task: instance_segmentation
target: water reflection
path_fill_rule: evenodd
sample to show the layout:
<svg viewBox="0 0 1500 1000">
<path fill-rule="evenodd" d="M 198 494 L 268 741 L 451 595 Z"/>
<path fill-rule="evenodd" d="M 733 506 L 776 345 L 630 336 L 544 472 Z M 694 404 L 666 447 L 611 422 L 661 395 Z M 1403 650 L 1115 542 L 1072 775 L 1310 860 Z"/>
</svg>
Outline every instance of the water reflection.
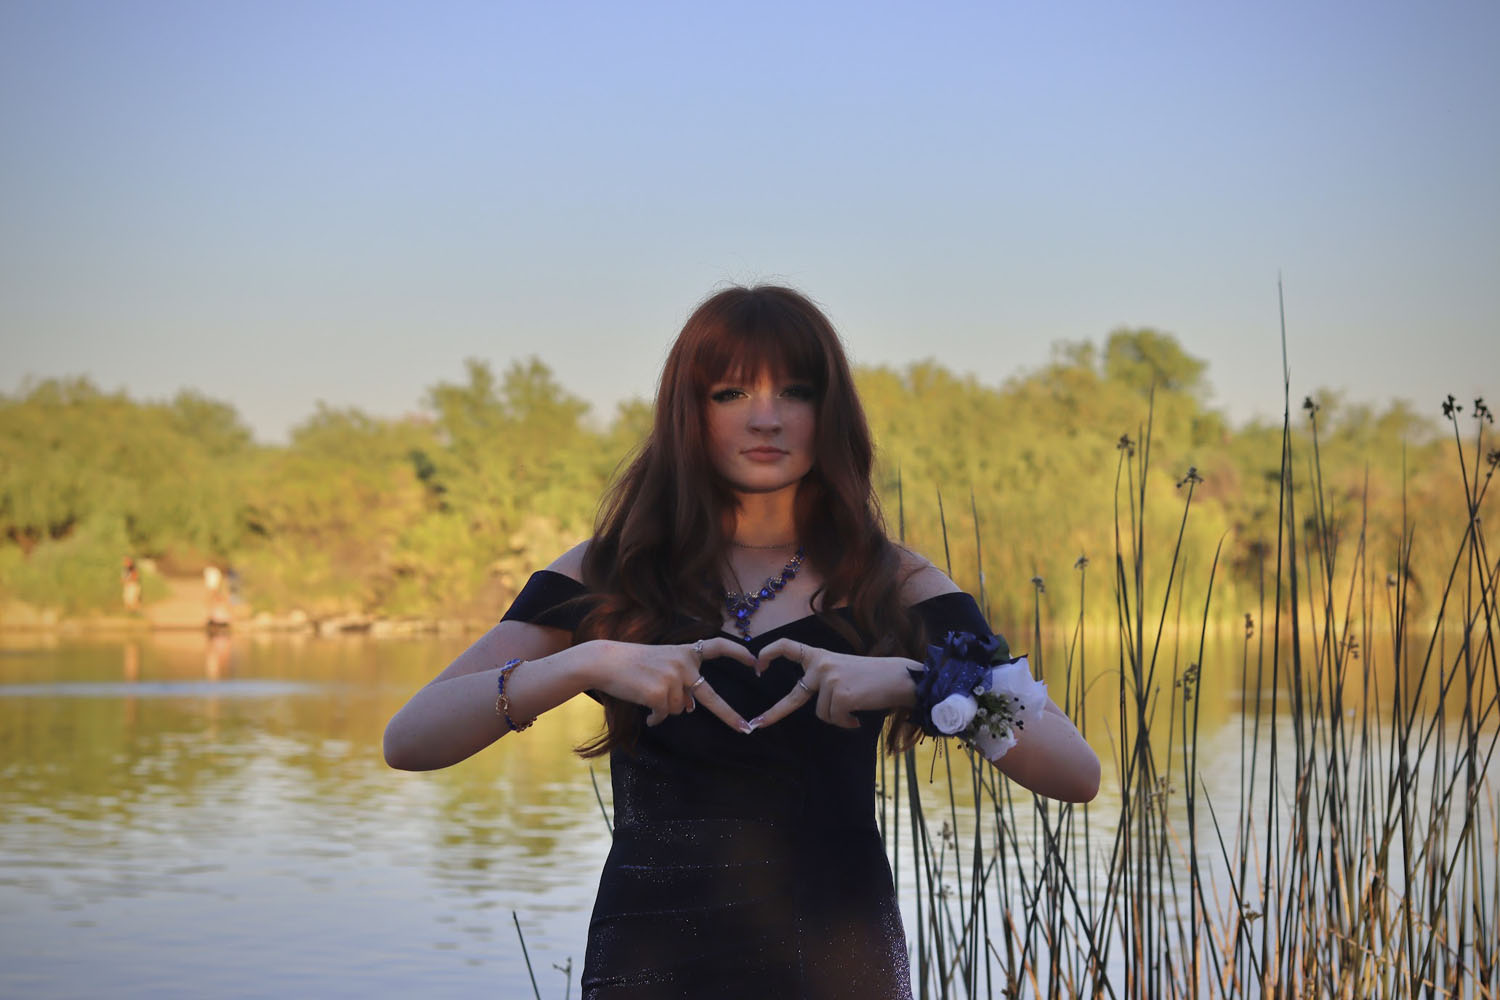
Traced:
<svg viewBox="0 0 1500 1000">
<path fill-rule="evenodd" d="M 385 768 L 378 747 L 384 722 L 407 695 L 458 651 L 454 643 L 281 642 L 171 635 L 160 640 L 113 643 L 31 641 L 5 649 L 0 666 L 0 995 L 184 995 L 287 992 L 319 996 L 394 991 L 460 995 L 521 972 L 509 910 L 524 913 L 530 947 L 559 959 L 580 949 L 592 887 L 608 841 L 583 765 L 567 751 L 593 724 L 587 704 L 555 713 L 513 747 L 439 774 L 403 775 Z"/>
<path fill-rule="evenodd" d="M 8 638 L 0 653 L 0 995 L 100 995 L 132 996 L 413 994 L 467 996 L 489 987 L 507 995 L 526 980 L 510 911 L 519 913 L 544 996 L 562 996 L 563 976 L 549 967 L 574 959 L 574 990 L 593 891 L 610 840 L 587 768 L 570 750 L 597 725 L 598 710 L 582 698 L 545 717 L 524 737 L 442 773 L 402 774 L 386 769 L 379 754 L 383 724 L 408 695 L 460 650 L 464 640 L 386 641 L 180 635 L 114 642 Z M 1226 639 L 1206 653 L 1194 696 L 1203 746 L 1201 765 L 1215 802 L 1239 801 L 1241 645 Z M 1119 684 L 1112 651 L 1088 649 L 1088 684 L 1058 650 L 1043 661 L 1054 696 L 1084 691 L 1085 727 L 1103 757 L 1129 732 L 1133 683 Z M 1164 646 L 1144 694 L 1168 705 L 1197 642 Z M 920 775 L 928 816 L 948 813 L 945 774 L 939 764 Z M 1162 725 L 1147 735 L 1166 760 L 1188 721 L 1163 709 Z M 1114 817 L 1109 768 L 1095 815 Z M 959 844 L 972 832 L 973 812 L 954 811 Z M 608 768 L 596 764 L 600 791 L 608 805 Z M 912 864 L 905 856 L 900 880 L 909 885 Z"/>
</svg>

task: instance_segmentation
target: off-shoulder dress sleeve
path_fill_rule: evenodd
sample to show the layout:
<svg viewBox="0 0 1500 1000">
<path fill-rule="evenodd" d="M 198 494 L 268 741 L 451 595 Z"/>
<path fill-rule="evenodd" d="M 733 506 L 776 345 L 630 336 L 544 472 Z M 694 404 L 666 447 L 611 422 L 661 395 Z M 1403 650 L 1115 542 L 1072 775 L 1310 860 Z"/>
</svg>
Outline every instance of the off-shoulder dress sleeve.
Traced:
<svg viewBox="0 0 1500 1000">
<path fill-rule="evenodd" d="M 948 632 L 968 632 L 984 639 L 996 634 L 989 625 L 974 598 L 966 592 L 956 591 L 935 596 L 912 606 L 921 616 L 927 628 L 928 643 L 939 644 Z M 1009 658 L 1008 643 L 1001 637 L 1002 657 Z"/>
<path fill-rule="evenodd" d="M 590 591 L 580 582 L 565 575 L 547 569 L 533 573 L 503 616 L 501 621 L 516 621 L 562 629 L 574 633 L 593 606 Z"/>
</svg>

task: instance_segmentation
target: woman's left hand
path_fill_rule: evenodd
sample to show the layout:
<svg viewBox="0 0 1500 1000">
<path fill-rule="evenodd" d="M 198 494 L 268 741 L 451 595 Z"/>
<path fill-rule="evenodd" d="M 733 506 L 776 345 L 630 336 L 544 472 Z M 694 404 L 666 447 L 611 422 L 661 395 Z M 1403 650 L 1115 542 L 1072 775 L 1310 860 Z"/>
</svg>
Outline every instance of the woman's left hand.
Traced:
<svg viewBox="0 0 1500 1000">
<path fill-rule="evenodd" d="M 748 723 L 752 729 L 765 728 L 776 723 L 816 697 L 816 715 L 825 722 L 845 728 L 858 728 L 860 724 L 853 712 L 908 707 L 914 703 L 915 685 L 908 672 L 914 662 L 900 657 L 869 657 L 833 652 L 784 638 L 770 643 L 759 653 L 757 670 L 762 674 L 774 659 L 785 658 L 801 666 L 803 675 L 789 693 L 764 713 Z"/>
</svg>

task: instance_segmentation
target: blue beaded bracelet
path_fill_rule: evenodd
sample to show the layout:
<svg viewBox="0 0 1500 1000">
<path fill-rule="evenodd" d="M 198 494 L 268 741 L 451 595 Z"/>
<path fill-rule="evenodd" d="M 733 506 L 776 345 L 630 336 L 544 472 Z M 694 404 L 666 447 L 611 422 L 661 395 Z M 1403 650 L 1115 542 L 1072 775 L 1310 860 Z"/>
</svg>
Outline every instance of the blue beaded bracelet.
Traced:
<svg viewBox="0 0 1500 1000">
<path fill-rule="evenodd" d="M 520 732 L 531 726 L 535 720 L 531 720 L 521 725 L 517 725 L 509 715 L 510 703 L 505 691 L 505 682 L 507 674 L 525 661 L 519 658 L 515 658 L 506 662 L 501 668 L 497 678 L 498 687 L 497 698 L 495 704 L 495 711 L 497 715 L 503 718 L 509 730 L 516 732 Z"/>
</svg>

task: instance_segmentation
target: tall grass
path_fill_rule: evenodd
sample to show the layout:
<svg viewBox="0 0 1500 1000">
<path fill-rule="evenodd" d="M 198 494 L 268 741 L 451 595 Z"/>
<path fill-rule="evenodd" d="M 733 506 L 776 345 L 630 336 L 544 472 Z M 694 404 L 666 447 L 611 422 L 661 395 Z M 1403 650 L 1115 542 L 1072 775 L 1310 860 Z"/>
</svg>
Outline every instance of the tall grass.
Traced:
<svg viewBox="0 0 1500 1000">
<path fill-rule="evenodd" d="M 1145 517 L 1147 480 L 1153 477 L 1150 422 L 1120 439 L 1112 573 L 1117 660 L 1107 671 L 1085 667 L 1089 560 L 1078 560 L 1079 611 L 1059 664 L 1041 662 L 1045 585 L 1035 578 L 1032 662 L 1066 712 L 1081 721 L 1086 679 L 1118 685 L 1117 709 L 1106 733 L 1084 733 L 1111 760 L 1117 781 L 1094 805 L 1060 806 L 1017 789 L 956 744 L 928 743 L 882 765 L 880 825 L 897 867 L 913 865 L 915 926 L 908 927 L 918 997 L 1500 997 L 1500 809 L 1489 769 L 1500 733 L 1496 587 L 1500 564 L 1487 545 L 1481 514 L 1500 455 L 1488 444 L 1489 409 L 1445 403 L 1467 509 L 1404 515 L 1398 566 L 1370 565 L 1365 510 L 1334 510 L 1323 491 L 1315 404 L 1305 403 L 1312 454 L 1295 453 L 1288 379 L 1278 486 L 1279 536 L 1264 558 L 1258 608 L 1247 612 L 1238 659 L 1205 660 L 1206 637 L 1226 613 L 1212 607 L 1219 552 L 1204 566 L 1188 565 L 1181 544 L 1200 476 L 1191 468 L 1181 478 L 1182 512 L 1173 534 L 1154 537 Z M 1434 619 L 1417 624 L 1409 614 L 1410 556 L 1427 518 L 1465 518 Z M 1236 674 L 1243 701 L 1238 734 L 1202 734 L 1196 690 L 1209 674 Z M 1225 767 L 1225 746 L 1238 751 L 1237 801 L 1211 801 L 1199 752 Z M 1182 580 L 1187 573 L 1207 574 L 1203 608 L 1182 608 Z M 1147 577 L 1169 581 L 1159 605 L 1147 606 Z"/>
</svg>

